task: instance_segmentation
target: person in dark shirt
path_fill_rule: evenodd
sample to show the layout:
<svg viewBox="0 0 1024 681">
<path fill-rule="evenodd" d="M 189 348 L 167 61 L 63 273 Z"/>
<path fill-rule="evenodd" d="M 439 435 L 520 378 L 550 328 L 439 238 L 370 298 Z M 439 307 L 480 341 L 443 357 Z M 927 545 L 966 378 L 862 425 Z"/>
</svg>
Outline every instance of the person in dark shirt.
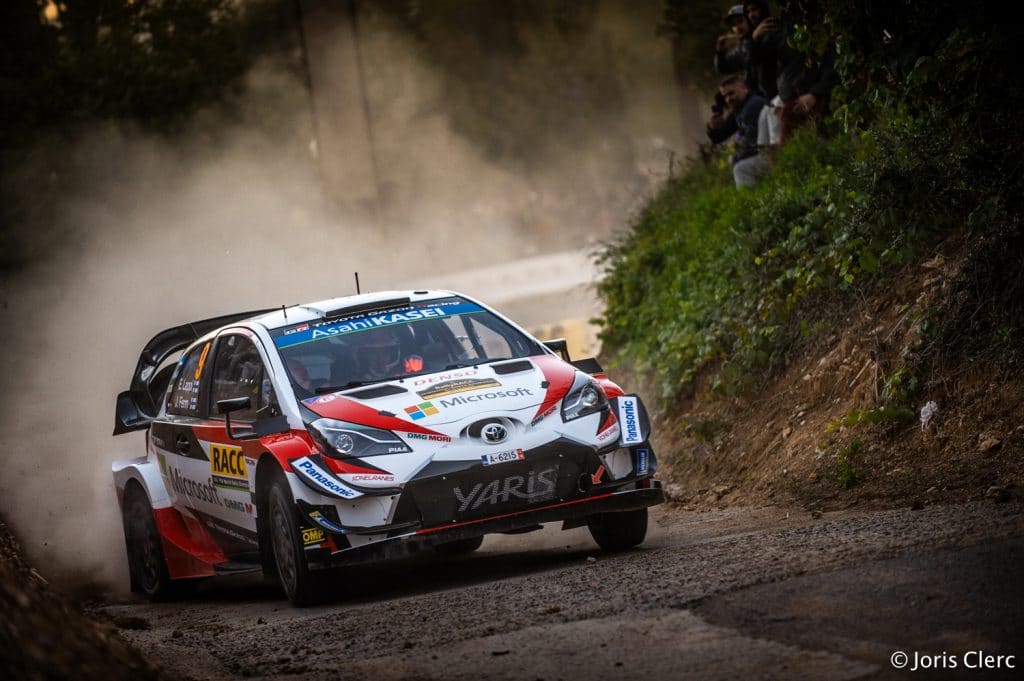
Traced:
<svg viewBox="0 0 1024 681">
<path fill-rule="evenodd" d="M 743 5 L 739 4 L 731 7 L 723 20 L 730 29 L 730 33 L 719 36 L 716 41 L 714 63 L 715 69 L 722 74 L 730 74 L 747 70 L 750 44 L 750 29 Z"/>
<path fill-rule="evenodd" d="M 715 144 L 722 143 L 732 137 L 734 141 L 734 152 L 732 158 L 734 180 L 737 187 L 752 186 L 769 171 L 768 160 L 757 152 L 758 122 L 761 111 L 765 104 L 764 98 L 752 92 L 743 76 L 735 75 L 724 79 L 719 88 L 719 94 L 726 108 L 719 113 L 713 107 L 713 114 L 708 123 L 707 132 L 709 139 Z"/>
<path fill-rule="evenodd" d="M 769 39 L 769 35 L 777 26 L 777 20 L 772 16 L 768 4 L 760 0 L 753 0 L 744 3 L 744 10 L 747 18 L 750 34 L 747 43 L 747 76 L 748 82 L 755 92 L 769 101 L 777 95 L 776 75 L 777 45 Z"/>
<path fill-rule="evenodd" d="M 773 54 L 776 77 L 775 88 L 779 98 L 781 126 L 779 144 L 784 143 L 797 127 L 807 122 L 820 120 L 825 112 L 831 91 L 837 80 L 834 64 L 834 46 L 829 46 L 821 62 L 808 65 L 808 56 L 790 46 L 787 40 L 794 30 L 795 18 L 792 12 L 784 11 L 780 19 L 769 17 L 760 22 L 753 32 L 751 55 L 763 59 Z M 809 21 L 813 18 L 803 17 L 801 21 Z"/>
</svg>

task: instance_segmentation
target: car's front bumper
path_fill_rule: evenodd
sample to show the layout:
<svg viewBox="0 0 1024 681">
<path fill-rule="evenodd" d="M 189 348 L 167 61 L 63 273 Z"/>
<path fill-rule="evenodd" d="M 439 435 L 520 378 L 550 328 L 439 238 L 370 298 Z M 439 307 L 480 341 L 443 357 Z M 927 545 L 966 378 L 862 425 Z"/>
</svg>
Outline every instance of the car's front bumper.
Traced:
<svg viewBox="0 0 1024 681">
<path fill-rule="evenodd" d="M 636 510 L 663 503 L 664 497 L 660 482 L 649 478 L 628 485 L 629 489 L 596 491 L 591 495 L 504 514 L 410 530 L 400 534 L 366 544 L 334 551 L 323 549 L 306 552 L 311 568 L 322 568 L 406 557 L 445 543 L 493 533 L 514 532 L 546 523 L 562 521 L 568 526 L 577 526 L 586 522 L 586 517 L 595 514 Z"/>
</svg>

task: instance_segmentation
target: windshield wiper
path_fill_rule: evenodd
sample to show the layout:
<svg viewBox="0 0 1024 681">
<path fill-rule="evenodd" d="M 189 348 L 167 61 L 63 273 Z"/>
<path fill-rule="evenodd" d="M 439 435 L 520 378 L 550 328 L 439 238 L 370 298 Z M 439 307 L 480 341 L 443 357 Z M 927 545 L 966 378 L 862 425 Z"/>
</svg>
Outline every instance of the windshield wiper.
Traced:
<svg viewBox="0 0 1024 681">
<path fill-rule="evenodd" d="M 339 386 L 322 386 L 313 390 L 318 395 L 322 394 L 336 392 L 365 385 L 369 382 L 365 381 L 361 381 L 355 380 Z"/>
</svg>

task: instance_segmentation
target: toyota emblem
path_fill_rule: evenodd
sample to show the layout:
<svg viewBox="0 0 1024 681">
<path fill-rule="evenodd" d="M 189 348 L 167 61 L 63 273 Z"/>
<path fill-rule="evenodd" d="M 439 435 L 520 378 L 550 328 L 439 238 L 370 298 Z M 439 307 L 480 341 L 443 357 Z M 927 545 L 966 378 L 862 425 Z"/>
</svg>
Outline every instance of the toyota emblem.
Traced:
<svg viewBox="0 0 1024 681">
<path fill-rule="evenodd" d="M 497 444 L 502 442 L 507 438 L 508 434 L 506 428 L 502 425 L 498 423 L 489 423 L 482 428 L 481 433 L 486 442 L 492 444 Z"/>
</svg>

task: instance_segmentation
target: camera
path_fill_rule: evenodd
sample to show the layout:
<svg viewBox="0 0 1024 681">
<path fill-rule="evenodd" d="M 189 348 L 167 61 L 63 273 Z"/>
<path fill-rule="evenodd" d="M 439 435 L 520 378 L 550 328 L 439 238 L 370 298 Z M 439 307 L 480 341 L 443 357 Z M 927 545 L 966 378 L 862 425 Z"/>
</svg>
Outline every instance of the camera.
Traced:
<svg viewBox="0 0 1024 681">
<path fill-rule="evenodd" d="M 724 111 L 726 104 L 725 100 L 723 96 L 720 92 L 716 92 L 714 96 L 714 102 L 711 107 L 712 112 L 717 115 L 721 115 Z"/>
</svg>

